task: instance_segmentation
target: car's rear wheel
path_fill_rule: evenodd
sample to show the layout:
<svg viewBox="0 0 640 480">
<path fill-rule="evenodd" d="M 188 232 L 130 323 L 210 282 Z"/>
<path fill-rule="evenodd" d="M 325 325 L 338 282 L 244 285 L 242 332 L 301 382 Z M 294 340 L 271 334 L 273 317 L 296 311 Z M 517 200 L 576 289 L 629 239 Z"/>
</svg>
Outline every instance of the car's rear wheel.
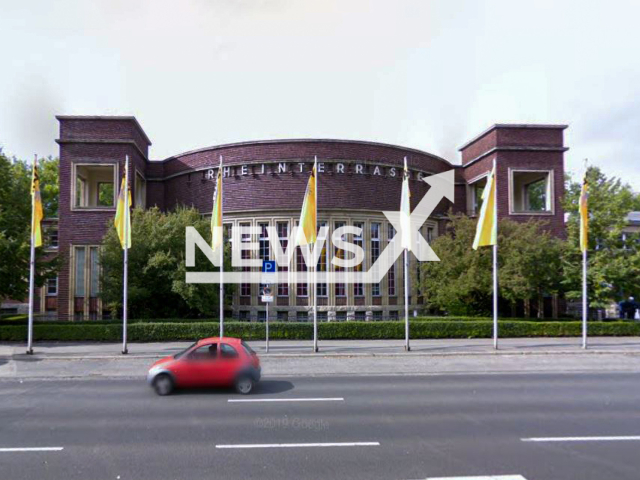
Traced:
<svg viewBox="0 0 640 480">
<path fill-rule="evenodd" d="M 167 374 L 162 373 L 158 375 L 154 380 L 153 387 L 156 393 L 161 396 L 169 395 L 174 389 L 174 383 L 172 378 Z"/>
<path fill-rule="evenodd" d="M 254 385 L 254 381 L 251 377 L 246 375 L 242 375 L 236 379 L 235 386 L 236 391 L 242 395 L 246 395 L 250 394 L 252 390 Z"/>
</svg>

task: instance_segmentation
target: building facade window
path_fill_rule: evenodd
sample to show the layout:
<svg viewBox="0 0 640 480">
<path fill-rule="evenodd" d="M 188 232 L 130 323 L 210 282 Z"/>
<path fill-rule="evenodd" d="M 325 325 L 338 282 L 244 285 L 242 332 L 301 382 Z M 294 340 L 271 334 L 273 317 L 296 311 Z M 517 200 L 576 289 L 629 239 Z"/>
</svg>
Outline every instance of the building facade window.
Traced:
<svg viewBox="0 0 640 480">
<path fill-rule="evenodd" d="M 380 223 L 372 222 L 370 226 L 370 253 L 371 265 L 373 266 L 380 255 L 381 225 Z M 380 283 L 372 283 L 372 296 L 381 296 Z M 373 274 L 376 274 L 375 270 Z"/>
<path fill-rule="evenodd" d="M 58 278 L 56 275 L 56 277 L 48 279 L 46 285 L 46 296 L 57 296 L 58 290 Z"/>
<path fill-rule="evenodd" d="M 327 239 L 323 239 L 325 240 L 322 244 L 323 246 L 320 255 L 318 259 L 317 272 L 326 274 L 327 270 L 328 262 L 328 258 Z M 319 282 L 316 287 L 316 293 L 318 297 L 328 297 L 328 286 L 326 282 Z M 320 230 L 326 225 L 326 221 L 318 222 L 319 231 L 318 229 L 318 240 L 322 241 L 319 235 Z"/>
<path fill-rule="evenodd" d="M 469 215 L 474 216 L 479 214 L 482 202 L 482 196 L 485 187 L 487 183 L 487 176 L 486 176 L 470 184 L 468 189 L 469 195 Z"/>
<path fill-rule="evenodd" d="M 364 248 L 364 228 L 365 226 L 363 222 L 354 222 L 353 226 L 361 229 L 361 233 L 354 235 L 353 241 L 354 245 Z M 364 284 L 360 282 L 356 282 L 354 285 L 354 296 L 359 297 L 364 296 Z M 357 275 L 363 271 L 363 266 L 364 258 L 362 263 L 353 268 Z"/>
<path fill-rule="evenodd" d="M 295 251 L 296 267 L 296 272 L 306 272 L 307 268 L 302 251 L 302 247 L 298 246 Z M 308 282 L 298 282 L 296 285 L 296 293 L 298 297 L 308 297 Z M 306 246 L 303 248 L 307 248 Z"/>
<path fill-rule="evenodd" d="M 260 222 L 262 223 L 258 223 L 259 231 L 258 245 L 259 247 L 258 251 L 259 259 L 264 262 L 270 260 L 270 245 L 268 235 L 268 228 L 269 224 L 265 222 Z M 260 283 L 259 290 L 260 294 L 267 285 Z"/>
<path fill-rule="evenodd" d="M 134 206 L 137 208 L 146 208 L 146 181 L 140 173 L 136 171 L 135 182 L 135 189 L 134 187 L 135 195 L 135 201 Z"/>
<path fill-rule="evenodd" d="M 58 248 L 59 244 L 58 235 L 58 229 L 53 227 L 50 227 L 45 230 L 46 246 L 49 248 Z"/>
<path fill-rule="evenodd" d="M 552 190 L 553 178 L 552 171 L 514 170 L 510 170 L 510 213 L 515 214 L 549 214 L 553 212 L 553 205 Z"/>
<path fill-rule="evenodd" d="M 289 222 L 277 222 L 276 225 L 277 232 L 280 244 L 283 252 L 286 253 L 288 246 L 289 226 Z M 277 295 L 283 297 L 289 297 L 289 284 L 284 282 L 279 282 L 277 289 Z M 278 265 L 278 272 L 287 272 L 289 269 L 288 265 L 286 266 L 282 266 Z"/>
<path fill-rule="evenodd" d="M 259 223 L 258 225 L 260 230 L 259 241 L 259 258 L 264 261 L 270 259 L 270 245 L 268 235 L 268 230 L 269 223 Z"/>
<path fill-rule="evenodd" d="M 85 208 L 90 209 L 115 208 L 116 194 L 115 189 L 117 172 L 116 165 L 90 164 L 74 164 L 73 169 L 75 180 L 73 184 L 72 198 L 74 208 L 81 209 Z"/>
<path fill-rule="evenodd" d="M 334 285 L 334 293 L 336 297 L 342 297 L 346 296 L 346 288 L 344 282 L 336 282 Z M 344 267 L 334 265 L 334 271 L 337 275 L 336 274 L 337 279 L 342 279 L 345 273 Z M 334 254 L 336 258 L 341 259 L 345 259 L 345 254 L 344 250 L 334 247 Z M 334 223 L 334 229 L 336 230 L 346 225 L 345 221 L 338 221 Z"/>
<path fill-rule="evenodd" d="M 240 295 L 246 297 L 251 297 L 251 283 L 241 283 L 240 288 Z M 251 251 L 244 249 L 241 252 L 241 259 L 251 259 Z M 251 235 L 247 233 L 242 233 L 242 237 L 241 240 L 243 243 L 247 243 L 251 241 Z M 246 272 L 250 272 L 251 268 L 246 266 L 243 266 L 241 271 Z M 242 227 L 248 227 L 251 225 L 248 223 L 243 223 L 239 225 Z"/>
<path fill-rule="evenodd" d="M 394 262 L 391 266 L 387 274 L 388 292 L 389 296 L 397 296 L 396 287 L 396 266 Z M 395 240 L 395 236 L 396 232 L 392 224 L 388 224 L 388 241 L 391 245 Z"/>
<path fill-rule="evenodd" d="M 74 246 L 72 249 L 72 261 L 73 289 L 71 298 L 73 302 L 73 313 L 81 316 L 94 315 L 99 313 L 100 307 L 99 303 L 100 287 L 99 246 Z"/>
</svg>

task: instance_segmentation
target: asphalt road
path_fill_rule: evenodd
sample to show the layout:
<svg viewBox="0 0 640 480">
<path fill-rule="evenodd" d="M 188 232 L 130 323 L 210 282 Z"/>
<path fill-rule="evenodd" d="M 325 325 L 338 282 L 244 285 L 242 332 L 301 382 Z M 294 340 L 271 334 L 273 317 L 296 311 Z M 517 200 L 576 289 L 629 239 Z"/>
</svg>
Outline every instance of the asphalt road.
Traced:
<svg viewBox="0 0 640 480">
<path fill-rule="evenodd" d="M 190 391 L 159 398 L 140 380 L 109 378 L 93 380 L 53 380 L 5 379 L 0 381 L 0 479 L 139 479 L 282 478 L 418 479 L 441 477 L 519 475 L 528 480 L 591 479 L 637 480 L 640 475 L 640 437 L 619 441 L 584 439 L 576 441 L 521 441 L 532 438 L 640 436 L 640 374 L 632 373 L 566 374 L 511 374 L 363 377 L 265 378 L 254 395 L 245 398 L 228 391 Z M 11 451 L 7 448 L 63 447 L 52 451 Z M 293 399 L 326 399 L 305 401 L 233 402 L 227 401 Z M 266 443 L 272 448 L 245 448 Z"/>
</svg>

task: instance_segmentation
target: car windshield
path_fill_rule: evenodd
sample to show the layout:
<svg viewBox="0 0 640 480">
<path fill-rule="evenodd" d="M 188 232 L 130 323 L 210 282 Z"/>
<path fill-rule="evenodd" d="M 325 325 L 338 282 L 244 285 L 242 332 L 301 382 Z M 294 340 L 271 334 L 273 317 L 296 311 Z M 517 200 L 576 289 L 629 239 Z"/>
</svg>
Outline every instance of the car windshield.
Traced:
<svg viewBox="0 0 640 480">
<path fill-rule="evenodd" d="M 197 345 L 197 342 L 194 343 L 185 349 L 178 353 L 174 355 L 174 359 L 178 359 L 182 357 L 183 356 L 196 345 Z"/>
</svg>

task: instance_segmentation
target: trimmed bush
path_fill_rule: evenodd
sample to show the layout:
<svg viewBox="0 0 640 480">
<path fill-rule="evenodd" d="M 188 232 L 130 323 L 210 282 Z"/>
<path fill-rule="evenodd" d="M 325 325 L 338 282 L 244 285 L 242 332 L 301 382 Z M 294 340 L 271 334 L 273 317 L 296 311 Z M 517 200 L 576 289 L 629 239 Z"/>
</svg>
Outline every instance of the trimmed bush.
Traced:
<svg viewBox="0 0 640 480">
<path fill-rule="evenodd" d="M 129 326 L 128 337 L 131 342 L 189 341 L 219 335 L 219 326 L 217 322 L 190 322 L 186 323 L 134 323 Z M 120 324 L 85 324 L 68 323 L 64 324 L 34 324 L 34 337 L 36 341 L 103 341 L 116 342 L 122 339 L 122 328 Z M 318 325 L 320 339 L 404 339 L 404 322 L 388 322 L 323 322 Z M 485 321 L 412 321 L 410 327 L 411 338 L 490 338 L 492 334 L 492 323 Z M 550 322 L 500 321 L 500 338 L 531 337 L 564 337 L 581 335 L 581 322 Z M 313 323 L 295 323 L 275 322 L 270 324 L 270 339 L 312 340 Z M 589 334 L 593 336 L 640 336 L 640 322 L 590 322 Z M 265 327 L 264 323 L 230 322 L 225 324 L 225 335 L 250 340 L 265 339 Z M 5 325 L 0 328 L 0 341 L 25 341 L 28 332 L 25 325 Z"/>
</svg>

